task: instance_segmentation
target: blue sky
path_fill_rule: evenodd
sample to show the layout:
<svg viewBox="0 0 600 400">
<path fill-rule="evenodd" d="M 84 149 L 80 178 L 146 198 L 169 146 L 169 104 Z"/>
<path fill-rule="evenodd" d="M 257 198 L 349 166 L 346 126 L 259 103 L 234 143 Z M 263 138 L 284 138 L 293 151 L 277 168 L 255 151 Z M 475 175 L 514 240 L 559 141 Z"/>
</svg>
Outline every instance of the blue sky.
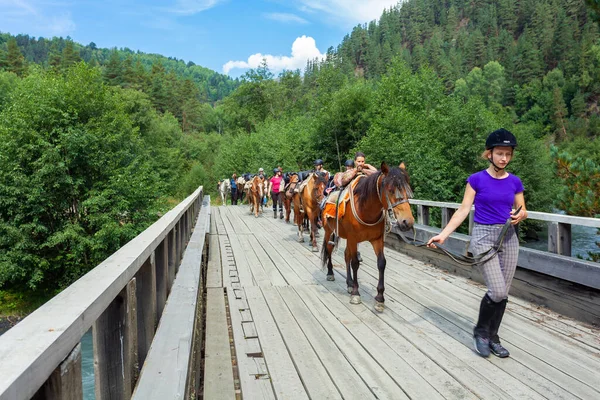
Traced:
<svg viewBox="0 0 600 400">
<path fill-rule="evenodd" d="M 379 17 L 383 9 L 397 4 L 398 0 L 297 0 L 293 1 L 275 0 L 87 0 L 0 0 L 0 32 L 21 33 L 37 37 L 70 36 L 74 41 L 84 44 L 94 42 L 99 47 L 122 47 L 179 58 L 234 76 L 239 76 L 249 67 L 256 67 L 262 58 L 266 57 L 273 72 L 304 67 L 307 58 L 313 58 L 325 53 L 328 47 L 338 45 L 344 36 L 356 25 Z"/>
</svg>

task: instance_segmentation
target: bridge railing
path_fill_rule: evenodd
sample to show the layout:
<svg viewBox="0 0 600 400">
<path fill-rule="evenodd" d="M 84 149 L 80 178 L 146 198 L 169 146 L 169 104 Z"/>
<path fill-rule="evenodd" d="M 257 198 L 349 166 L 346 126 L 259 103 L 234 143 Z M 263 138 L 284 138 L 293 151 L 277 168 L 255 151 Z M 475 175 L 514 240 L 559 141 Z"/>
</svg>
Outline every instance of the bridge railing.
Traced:
<svg viewBox="0 0 600 400">
<path fill-rule="evenodd" d="M 185 248 L 196 220 L 203 206 L 203 188 L 199 187 L 195 192 L 115 253 L 0 337 L 0 400 L 41 399 L 82 399 L 81 352 L 81 338 L 93 326 L 94 367 L 96 399 L 129 399 L 153 339 L 158 322 L 162 314 Z"/>
<path fill-rule="evenodd" d="M 519 250 L 518 267 L 511 293 L 517 294 L 521 297 L 552 308 L 561 313 L 592 323 L 600 324 L 600 263 L 571 257 L 571 226 L 576 225 L 600 228 L 600 219 L 571 216 L 531 211 L 528 211 L 528 218 L 548 223 L 548 251 L 532 249 L 521 246 Z M 411 199 L 409 203 L 416 207 L 416 221 L 414 233 L 408 232 L 408 237 L 414 236 L 421 241 L 426 241 L 444 228 L 460 204 Z M 483 281 L 480 271 L 476 268 L 459 264 L 440 254 L 425 248 L 419 248 L 405 244 L 394 235 L 390 235 L 386 240 L 386 244 L 412 256 L 459 274 L 479 281 Z M 470 239 L 469 235 L 454 233 L 443 244 L 455 252 L 466 255 Z M 430 216 L 432 208 L 439 208 L 441 212 L 441 227 L 430 226 L 431 220 Z M 473 225 L 473 208 L 468 221 L 470 235 Z"/>
<path fill-rule="evenodd" d="M 528 219 L 543 221 L 548 224 L 548 251 L 557 254 L 567 256 L 571 256 L 572 237 L 571 232 L 572 225 L 600 228 L 600 219 L 539 212 L 532 211 L 528 211 Z M 441 228 L 445 227 L 454 213 L 459 207 L 460 203 L 452 203 L 421 200 L 411 200 L 410 203 L 417 206 L 418 223 L 424 225 L 430 225 L 430 208 L 441 208 Z M 472 233 L 474 208 L 472 207 L 469 217 L 469 235 Z"/>
</svg>

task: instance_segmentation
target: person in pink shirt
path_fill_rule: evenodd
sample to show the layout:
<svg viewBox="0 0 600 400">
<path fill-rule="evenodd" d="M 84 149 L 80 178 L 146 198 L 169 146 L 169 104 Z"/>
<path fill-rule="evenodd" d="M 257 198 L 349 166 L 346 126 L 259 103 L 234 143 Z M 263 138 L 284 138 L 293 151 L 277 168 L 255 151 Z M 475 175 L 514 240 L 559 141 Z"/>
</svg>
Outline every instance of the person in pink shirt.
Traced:
<svg viewBox="0 0 600 400">
<path fill-rule="evenodd" d="M 282 200 L 283 191 L 281 190 L 283 179 L 282 172 L 280 168 L 275 168 L 273 171 L 274 175 L 269 181 L 269 188 L 268 192 L 273 200 L 273 206 L 274 218 L 277 219 L 277 208 L 279 204 L 280 218 L 282 219 L 284 218 L 283 211 L 283 204 Z"/>
</svg>

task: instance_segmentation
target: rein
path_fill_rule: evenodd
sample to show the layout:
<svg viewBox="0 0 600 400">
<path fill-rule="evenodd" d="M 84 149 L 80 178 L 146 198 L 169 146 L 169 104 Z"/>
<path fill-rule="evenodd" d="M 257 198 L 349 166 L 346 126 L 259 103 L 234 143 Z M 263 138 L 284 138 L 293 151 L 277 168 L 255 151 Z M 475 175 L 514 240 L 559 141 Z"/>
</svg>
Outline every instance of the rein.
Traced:
<svg viewBox="0 0 600 400">
<path fill-rule="evenodd" d="M 498 237 L 492 247 L 485 252 L 474 256 L 466 256 L 459 254 L 457 254 L 445 248 L 440 244 L 435 244 L 436 248 L 429 248 L 432 250 L 440 249 L 439 253 L 445 254 L 458 264 L 468 266 L 474 266 L 485 263 L 495 257 L 501 249 L 506 235 L 511 225 L 511 218 L 508 218 L 503 227 Z M 424 247 L 428 243 L 417 240 L 413 229 L 413 239 L 412 241 L 406 238 L 402 232 L 398 232 L 399 235 L 405 243 L 418 247 Z M 512 214 L 514 215 L 518 214 L 522 208 L 520 207 Z"/>
<path fill-rule="evenodd" d="M 352 188 L 350 188 L 350 197 L 351 209 L 356 220 L 361 224 L 367 226 L 374 226 L 382 222 L 386 217 L 386 212 L 387 210 L 386 229 L 386 233 L 390 233 L 391 229 L 392 223 L 397 223 L 397 220 L 394 215 L 393 210 L 398 205 L 405 203 L 409 201 L 407 197 L 395 202 L 390 201 L 389 193 L 386 190 L 385 197 L 387 208 L 382 207 L 382 213 L 379 219 L 374 223 L 365 223 L 358 215 L 354 201 L 354 192 Z M 377 194 L 381 203 L 383 203 L 382 193 L 383 183 L 382 175 L 381 172 L 377 179 Z"/>
</svg>

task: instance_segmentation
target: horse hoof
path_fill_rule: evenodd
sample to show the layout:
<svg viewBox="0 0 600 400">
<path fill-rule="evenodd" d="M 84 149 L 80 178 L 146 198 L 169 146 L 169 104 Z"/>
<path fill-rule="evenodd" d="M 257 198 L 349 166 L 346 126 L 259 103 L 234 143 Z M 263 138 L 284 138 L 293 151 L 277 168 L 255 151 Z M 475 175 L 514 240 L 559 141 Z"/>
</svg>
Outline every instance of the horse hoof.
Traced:
<svg viewBox="0 0 600 400">
<path fill-rule="evenodd" d="M 312 248 L 312 252 L 318 252 L 318 247 L 317 246 L 313 246 Z"/>
<path fill-rule="evenodd" d="M 374 308 L 377 312 L 382 313 L 384 310 L 384 303 L 382 302 L 376 301 Z"/>
<path fill-rule="evenodd" d="M 299 244 L 300 243 L 303 243 L 305 241 L 303 240 L 305 239 L 302 238 L 298 239 Z"/>
<path fill-rule="evenodd" d="M 360 295 L 352 295 L 350 301 L 350 303 L 356 305 L 361 304 L 361 299 Z"/>
<path fill-rule="evenodd" d="M 353 291 L 353 287 L 349 286 L 347 287 L 347 291 L 350 295 Z"/>
<path fill-rule="evenodd" d="M 335 281 L 335 276 L 333 275 L 327 275 L 327 281 Z"/>
</svg>

